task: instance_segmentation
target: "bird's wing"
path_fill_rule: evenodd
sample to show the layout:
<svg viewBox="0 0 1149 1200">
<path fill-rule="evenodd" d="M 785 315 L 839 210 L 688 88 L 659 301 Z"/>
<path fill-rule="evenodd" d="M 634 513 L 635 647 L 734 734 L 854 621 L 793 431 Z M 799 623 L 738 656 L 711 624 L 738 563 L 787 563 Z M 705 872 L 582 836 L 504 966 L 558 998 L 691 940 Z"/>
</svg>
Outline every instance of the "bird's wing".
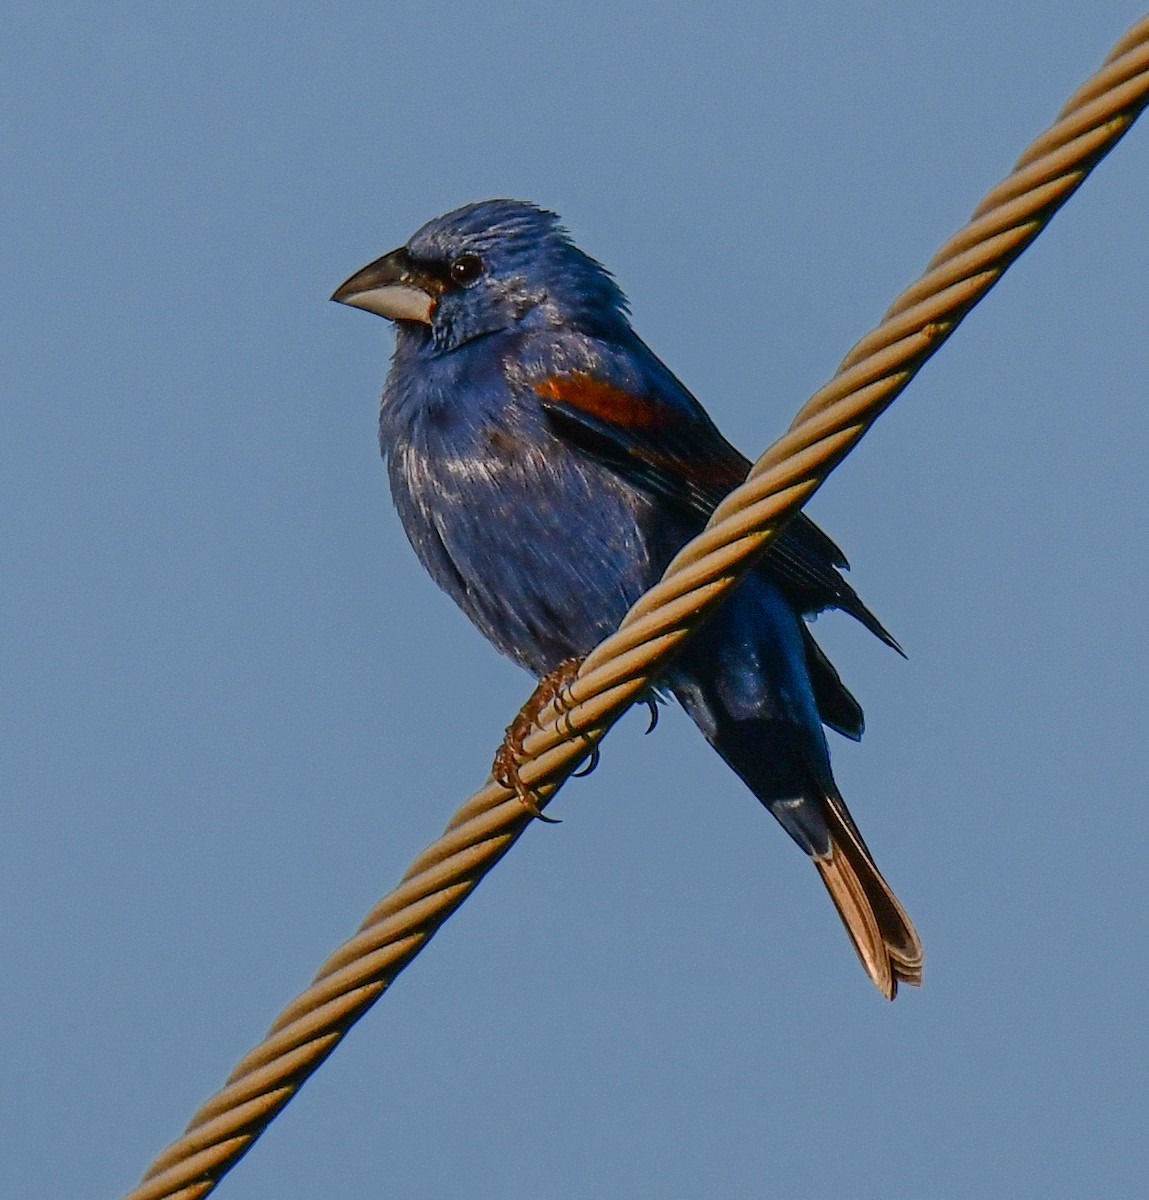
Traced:
<svg viewBox="0 0 1149 1200">
<path fill-rule="evenodd" d="M 750 462 L 725 440 L 708 419 L 701 420 L 654 396 L 630 391 L 582 371 L 550 376 L 534 386 L 554 432 L 619 472 L 631 482 L 706 521 L 721 499 L 745 479 Z"/>
<path fill-rule="evenodd" d="M 532 385 L 554 432 L 643 489 L 674 505 L 703 524 L 724 496 L 745 479 L 751 463 L 723 437 L 698 403 L 684 390 L 672 399 L 663 398 L 659 388 L 623 385 L 585 370 L 551 374 Z M 902 654 L 901 648 L 837 570 L 849 566 L 838 546 L 804 514 L 797 514 L 767 549 L 760 568 L 801 612 L 810 615 L 835 606 L 855 617 L 882 641 Z"/>
</svg>

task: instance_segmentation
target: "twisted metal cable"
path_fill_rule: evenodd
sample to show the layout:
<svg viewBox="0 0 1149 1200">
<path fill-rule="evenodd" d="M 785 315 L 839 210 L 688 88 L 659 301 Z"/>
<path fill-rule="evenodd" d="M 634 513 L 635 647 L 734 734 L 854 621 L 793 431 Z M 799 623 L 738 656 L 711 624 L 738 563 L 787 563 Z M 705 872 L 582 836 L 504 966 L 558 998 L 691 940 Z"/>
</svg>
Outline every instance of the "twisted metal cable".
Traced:
<svg viewBox="0 0 1149 1200">
<path fill-rule="evenodd" d="M 1149 15 L 1125 33 L 1103 65 L 1068 101 L 1053 126 L 1030 146 L 1009 176 L 986 196 L 967 225 L 941 248 L 922 277 L 897 298 L 877 328 L 856 344 L 827 384 L 806 403 L 785 435 L 756 462 L 746 481 L 719 504 L 705 530 L 677 555 L 658 584 L 636 603 L 617 631 L 589 655 L 561 702 L 549 704 L 526 742 L 519 775 L 543 807 L 628 707 L 645 695 L 673 655 L 965 317 L 1023 251 L 1149 103 Z M 419 855 L 398 886 L 369 913 L 357 934 L 327 959 L 312 984 L 281 1013 L 262 1042 L 237 1065 L 222 1089 L 194 1115 L 184 1135 L 158 1157 L 127 1200 L 197 1200 L 209 1193 L 360 1018 L 519 837 L 531 819 L 511 791 L 492 780 L 454 815 L 443 836 Z"/>
</svg>

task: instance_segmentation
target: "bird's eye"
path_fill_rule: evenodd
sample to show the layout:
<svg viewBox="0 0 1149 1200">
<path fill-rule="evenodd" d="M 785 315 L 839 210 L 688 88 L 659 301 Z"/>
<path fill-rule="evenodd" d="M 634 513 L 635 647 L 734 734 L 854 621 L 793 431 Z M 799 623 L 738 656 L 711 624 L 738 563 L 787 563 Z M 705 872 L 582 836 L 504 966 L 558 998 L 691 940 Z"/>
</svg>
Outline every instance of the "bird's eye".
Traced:
<svg viewBox="0 0 1149 1200">
<path fill-rule="evenodd" d="M 450 273 L 452 281 L 460 285 L 465 285 L 476 279 L 483 271 L 483 262 L 478 255 L 468 253 L 457 257 L 450 265 Z"/>
</svg>

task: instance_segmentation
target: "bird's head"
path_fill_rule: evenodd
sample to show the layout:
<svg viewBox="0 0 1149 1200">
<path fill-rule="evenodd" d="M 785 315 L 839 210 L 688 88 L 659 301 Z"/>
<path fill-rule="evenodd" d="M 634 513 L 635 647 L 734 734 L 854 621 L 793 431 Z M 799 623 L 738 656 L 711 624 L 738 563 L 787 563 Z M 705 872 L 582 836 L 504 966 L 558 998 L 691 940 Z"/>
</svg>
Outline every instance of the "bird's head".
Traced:
<svg viewBox="0 0 1149 1200">
<path fill-rule="evenodd" d="M 565 326 L 605 335 L 627 324 L 625 298 L 607 270 L 575 246 L 554 213 L 525 202 L 502 199 L 471 204 L 428 222 L 402 246 L 356 272 L 336 290 L 331 299 L 392 319 L 409 334 L 423 338 L 439 352 L 450 351 L 474 339 L 502 331 Z"/>
</svg>

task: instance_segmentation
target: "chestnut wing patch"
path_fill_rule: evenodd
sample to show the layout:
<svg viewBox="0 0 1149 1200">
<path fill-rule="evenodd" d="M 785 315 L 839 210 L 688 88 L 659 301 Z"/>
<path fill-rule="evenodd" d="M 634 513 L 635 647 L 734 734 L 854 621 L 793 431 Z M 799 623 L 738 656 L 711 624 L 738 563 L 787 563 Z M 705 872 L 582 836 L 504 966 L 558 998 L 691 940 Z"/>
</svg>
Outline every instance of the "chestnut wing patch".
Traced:
<svg viewBox="0 0 1149 1200">
<path fill-rule="evenodd" d="M 534 385 L 534 390 L 545 403 L 573 408 L 593 419 L 619 425 L 625 429 L 656 429 L 666 425 L 668 407 L 661 401 L 625 390 L 585 372 L 573 372 L 549 377 Z"/>
<path fill-rule="evenodd" d="M 581 371 L 548 378 L 533 386 L 555 433 L 606 463 L 633 482 L 706 520 L 719 501 L 744 479 L 750 463 L 710 425 L 691 420 L 688 414 L 657 398 L 631 392 Z"/>
</svg>

